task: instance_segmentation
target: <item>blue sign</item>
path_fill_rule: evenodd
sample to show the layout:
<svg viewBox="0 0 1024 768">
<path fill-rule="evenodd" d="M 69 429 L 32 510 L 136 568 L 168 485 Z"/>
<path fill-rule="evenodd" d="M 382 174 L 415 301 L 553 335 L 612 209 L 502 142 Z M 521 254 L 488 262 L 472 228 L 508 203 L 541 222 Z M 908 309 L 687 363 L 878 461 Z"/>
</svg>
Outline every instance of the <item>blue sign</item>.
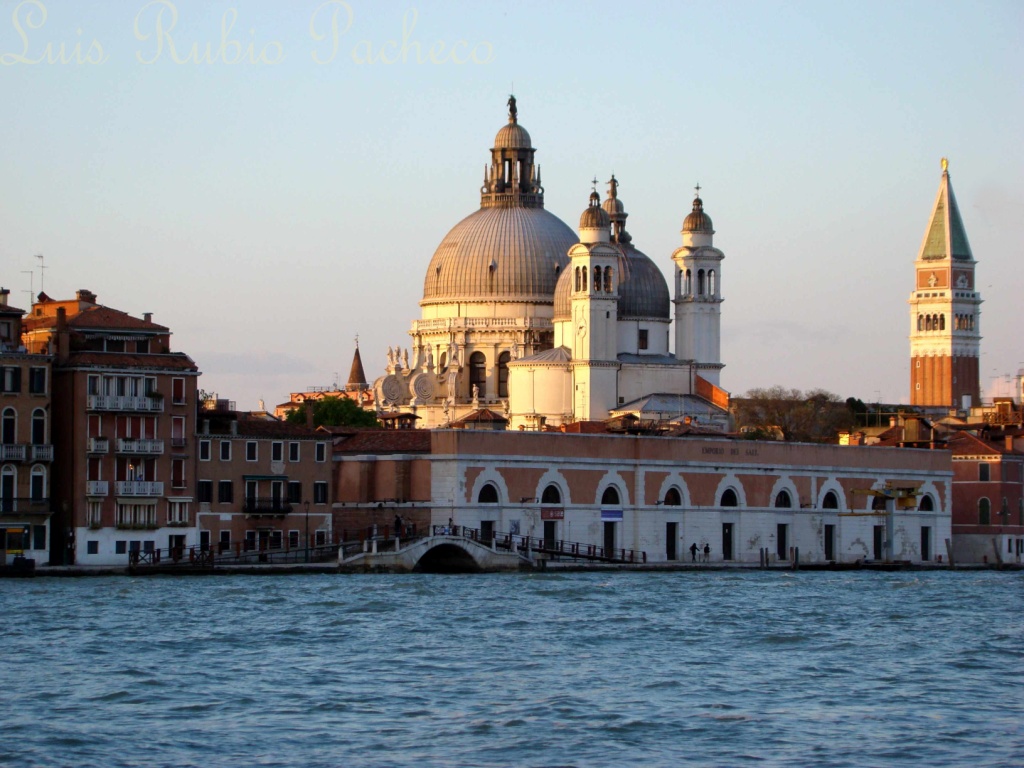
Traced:
<svg viewBox="0 0 1024 768">
<path fill-rule="evenodd" d="M 602 521 L 623 521 L 623 514 L 622 510 L 601 510 L 601 517 Z"/>
</svg>

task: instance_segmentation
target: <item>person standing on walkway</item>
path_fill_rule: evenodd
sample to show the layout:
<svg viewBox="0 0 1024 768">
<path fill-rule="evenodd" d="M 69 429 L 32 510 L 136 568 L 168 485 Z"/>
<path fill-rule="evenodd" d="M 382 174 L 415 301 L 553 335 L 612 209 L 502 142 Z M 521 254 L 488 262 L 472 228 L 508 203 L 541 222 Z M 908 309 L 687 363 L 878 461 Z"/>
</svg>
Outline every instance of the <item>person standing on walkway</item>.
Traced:
<svg viewBox="0 0 1024 768">
<path fill-rule="evenodd" d="M 697 558 L 698 546 L 694 541 L 689 549 L 691 553 L 692 562 L 697 562 Z"/>
<path fill-rule="evenodd" d="M 706 543 L 703 550 L 704 558 L 705 563 L 709 562 L 710 548 L 709 544 Z"/>
</svg>

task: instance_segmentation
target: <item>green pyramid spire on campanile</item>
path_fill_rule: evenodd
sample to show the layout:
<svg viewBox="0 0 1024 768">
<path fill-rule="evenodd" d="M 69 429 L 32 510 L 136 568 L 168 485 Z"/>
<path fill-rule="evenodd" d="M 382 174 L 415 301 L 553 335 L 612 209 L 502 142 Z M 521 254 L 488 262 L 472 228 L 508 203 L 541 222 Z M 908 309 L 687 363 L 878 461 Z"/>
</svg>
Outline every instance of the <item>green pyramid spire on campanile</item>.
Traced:
<svg viewBox="0 0 1024 768">
<path fill-rule="evenodd" d="M 942 178 L 927 230 L 921 248 L 919 259 L 926 260 L 953 259 L 974 261 L 950 181 L 947 158 L 942 158 Z"/>
</svg>

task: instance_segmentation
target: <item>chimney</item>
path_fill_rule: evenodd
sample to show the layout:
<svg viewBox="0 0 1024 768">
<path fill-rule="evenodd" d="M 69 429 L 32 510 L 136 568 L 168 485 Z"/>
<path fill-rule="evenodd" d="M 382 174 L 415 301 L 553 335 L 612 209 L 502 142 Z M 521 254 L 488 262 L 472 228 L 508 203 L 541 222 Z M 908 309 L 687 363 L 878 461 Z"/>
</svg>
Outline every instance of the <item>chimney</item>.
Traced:
<svg viewBox="0 0 1024 768">
<path fill-rule="evenodd" d="M 1004 438 L 1005 442 L 1005 450 L 1008 452 L 1012 452 L 1014 449 L 1014 440 L 1013 436 L 1009 434 L 1005 434 Z"/>
<path fill-rule="evenodd" d="M 148 323 L 152 322 L 152 314 L 151 312 L 147 312 L 143 314 L 143 318 L 144 322 Z"/>
<path fill-rule="evenodd" d="M 58 307 L 56 317 L 56 356 L 59 361 L 66 361 L 70 354 L 70 334 L 67 327 L 66 309 L 63 307 Z"/>
<path fill-rule="evenodd" d="M 237 435 L 237 431 L 238 425 L 237 420 L 232 420 L 230 424 L 230 435 Z"/>
<path fill-rule="evenodd" d="M 202 419 L 202 435 L 209 435 L 210 421 L 209 419 Z"/>
<path fill-rule="evenodd" d="M 86 289 L 79 289 L 76 293 L 76 299 L 80 302 L 90 304 L 96 304 L 96 295 L 92 292 Z"/>
<path fill-rule="evenodd" d="M 8 297 L 10 292 L 9 289 L 4 288 L 0 288 L 0 306 L 8 306 Z"/>
</svg>

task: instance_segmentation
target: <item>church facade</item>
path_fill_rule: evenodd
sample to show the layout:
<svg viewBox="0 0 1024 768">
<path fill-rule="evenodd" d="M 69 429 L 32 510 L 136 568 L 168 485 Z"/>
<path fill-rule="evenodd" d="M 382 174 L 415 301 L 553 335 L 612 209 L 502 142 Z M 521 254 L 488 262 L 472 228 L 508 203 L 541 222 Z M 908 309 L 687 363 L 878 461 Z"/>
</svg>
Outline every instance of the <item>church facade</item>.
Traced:
<svg viewBox="0 0 1024 768">
<path fill-rule="evenodd" d="M 385 375 L 373 382 L 376 407 L 415 414 L 421 427 L 442 427 L 486 407 L 503 413 L 513 429 L 542 429 L 630 413 L 642 418 L 646 406 L 657 402 L 658 418 L 697 419 L 711 427 L 726 427 L 728 394 L 720 388 L 721 251 L 712 246 L 714 230 L 698 196 L 684 222 L 681 247 L 672 254 L 672 291 L 658 266 L 634 246 L 625 226 L 627 216 L 614 175 L 603 203 L 595 189 L 575 231 L 544 208 L 544 191 L 531 137 L 519 122 L 515 98 L 510 96 L 508 122 L 497 132 L 483 179 L 480 208 L 461 221 L 443 238 L 426 270 L 420 318 L 412 322 L 410 349 L 389 348 Z"/>
</svg>

